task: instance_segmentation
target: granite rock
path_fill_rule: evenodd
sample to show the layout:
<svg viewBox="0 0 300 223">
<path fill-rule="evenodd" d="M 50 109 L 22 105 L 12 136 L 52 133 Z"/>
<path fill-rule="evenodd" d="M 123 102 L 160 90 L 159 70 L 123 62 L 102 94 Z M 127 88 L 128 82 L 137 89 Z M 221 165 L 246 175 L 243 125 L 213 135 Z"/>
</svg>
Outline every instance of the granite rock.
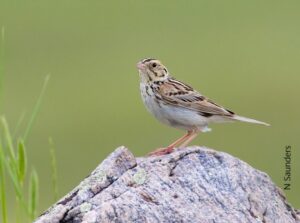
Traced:
<svg viewBox="0 0 300 223">
<path fill-rule="evenodd" d="M 300 213 L 287 202 L 283 193 L 272 181 L 268 175 L 251 167 L 246 163 L 228 154 L 203 147 L 190 147 L 178 150 L 170 154 L 156 157 L 147 157 L 135 158 L 131 152 L 125 147 L 119 147 L 100 164 L 95 170 L 74 189 L 40 216 L 35 223 L 75 223 L 79 222 L 90 223 L 98 222 L 135 223 L 177 222 L 210 223 L 255 223 L 300 223 Z"/>
</svg>

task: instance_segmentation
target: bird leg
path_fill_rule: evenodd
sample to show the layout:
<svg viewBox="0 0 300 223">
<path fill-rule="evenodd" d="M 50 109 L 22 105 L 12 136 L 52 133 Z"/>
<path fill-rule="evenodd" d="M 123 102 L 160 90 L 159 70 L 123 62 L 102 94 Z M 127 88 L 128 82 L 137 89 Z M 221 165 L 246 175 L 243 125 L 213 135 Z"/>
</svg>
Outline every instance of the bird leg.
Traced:
<svg viewBox="0 0 300 223">
<path fill-rule="evenodd" d="M 193 131 L 188 131 L 185 135 L 178 139 L 174 142 L 165 148 L 160 148 L 148 154 L 149 156 L 162 155 L 171 153 L 177 145 L 179 145 L 185 142 L 185 140 L 187 140 L 192 134 L 193 136 Z"/>
<path fill-rule="evenodd" d="M 180 146 L 180 148 L 183 148 L 187 146 L 192 140 L 198 136 L 199 132 L 200 131 L 194 131 Z"/>
<path fill-rule="evenodd" d="M 165 148 L 173 148 L 181 144 L 187 140 L 193 133 L 193 131 L 188 131 L 185 135 L 174 142 Z"/>
</svg>

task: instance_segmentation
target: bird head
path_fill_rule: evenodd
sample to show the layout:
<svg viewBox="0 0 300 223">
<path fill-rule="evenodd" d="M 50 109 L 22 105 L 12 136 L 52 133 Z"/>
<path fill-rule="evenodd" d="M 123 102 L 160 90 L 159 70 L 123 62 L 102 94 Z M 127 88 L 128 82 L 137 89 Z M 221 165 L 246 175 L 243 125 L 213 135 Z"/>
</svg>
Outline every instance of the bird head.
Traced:
<svg viewBox="0 0 300 223">
<path fill-rule="evenodd" d="M 162 81 L 166 80 L 168 77 L 169 76 L 167 68 L 158 60 L 156 59 L 147 58 L 142 60 L 137 63 L 137 67 L 139 71 L 139 73 L 143 82 L 147 82 Z"/>
</svg>

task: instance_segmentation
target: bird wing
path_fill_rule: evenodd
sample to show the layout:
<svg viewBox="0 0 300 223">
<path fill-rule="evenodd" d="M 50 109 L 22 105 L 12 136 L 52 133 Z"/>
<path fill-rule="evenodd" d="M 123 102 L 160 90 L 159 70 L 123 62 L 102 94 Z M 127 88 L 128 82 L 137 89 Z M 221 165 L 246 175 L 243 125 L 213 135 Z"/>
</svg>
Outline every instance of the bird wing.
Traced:
<svg viewBox="0 0 300 223">
<path fill-rule="evenodd" d="M 200 114 L 208 117 L 213 115 L 228 116 L 233 116 L 234 114 L 233 112 L 222 107 L 218 105 L 211 100 L 202 95 L 191 87 L 181 82 L 174 79 L 169 79 L 169 81 L 163 82 L 157 90 L 157 92 L 162 98 L 165 103 L 173 106 L 180 107 L 198 112 Z"/>
</svg>

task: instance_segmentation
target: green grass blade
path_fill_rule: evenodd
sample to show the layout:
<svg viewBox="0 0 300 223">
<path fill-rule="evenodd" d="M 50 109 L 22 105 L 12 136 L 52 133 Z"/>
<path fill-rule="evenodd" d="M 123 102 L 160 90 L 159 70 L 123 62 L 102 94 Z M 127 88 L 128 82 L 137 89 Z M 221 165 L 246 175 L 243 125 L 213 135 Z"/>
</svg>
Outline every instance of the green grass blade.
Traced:
<svg viewBox="0 0 300 223">
<path fill-rule="evenodd" d="M 31 174 L 30 184 L 29 191 L 29 211 L 31 220 L 34 220 L 36 215 L 36 211 L 38 202 L 38 176 L 36 171 L 34 169 Z"/>
<path fill-rule="evenodd" d="M 4 62 L 5 46 L 5 28 L 3 27 L 1 27 L 1 31 L 0 46 L 0 109 L 2 104 L 3 88 L 3 84 L 5 68 L 4 69 L 5 60 Z"/>
<path fill-rule="evenodd" d="M 4 169 L 5 165 L 4 164 L 5 160 L 4 159 L 4 153 L 1 141 L 0 143 L 0 193 L 1 211 L 1 218 L 3 223 L 7 223 L 7 205 L 6 200 L 5 183 L 5 174 Z"/>
<path fill-rule="evenodd" d="M 25 178 L 26 173 L 27 163 L 26 155 L 24 142 L 21 139 L 18 143 L 18 176 L 20 184 L 23 185 Z"/>
<path fill-rule="evenodd" d="M 22 190 L 20 185 L 18 179 L 17 171 L 14 169 L 14 165 L 11 160 L 12 159 L 6 158 L 5 166 L 8 173 L 12 181 L 14 187 L 15 193 L 16 195 L 19 200 L 22 200 Z"/>
<path fill-rule="evenodd" d="M 15 155 L 14 151 L 13 144 L 11 136 L 7 122 L 5 118 L 5 117 L 2 116 L 1 118 L 1 122 L 4 130 L 4 135 L 8 149 L 9 153 L 9 156 L 12 161 L 15 162 Z"/>
<path fill-rule="evenodd" d="M 27 139 L 33 125 L 35 119 L 37 115 L 41 105 L 42 101 L 43 98 L 48 84 L 48 82 L 50 78 L 50 74 L 48 74 L 45 79 L 41 92 L 37 100 L 36 104 L 34 108 L 28 124 L 24 134 L 24 141 L 25 143 Z"/>
<path fill-rule="evenodd" d="M 58 192 L 57 169 L 57 164 L 56 160 L 55 149 L 53 141 L 51 137 L 49 139 L 50 150 L 51 166 L 51 168 L 52 182 L 54 198 L 54 202 L 57 201 L 58 197 Z"/>
<path fill-rule="evenodd" d="M 20 118 L 18 120 L 13 132 L 13 136 L 12 134 L 13 139 L 15 139 L 18 132 L 20 128 L 20 127 L 22 124 L 24 120 L 26 112 L 24 110 L 21 114 Z"/>
</svg>

